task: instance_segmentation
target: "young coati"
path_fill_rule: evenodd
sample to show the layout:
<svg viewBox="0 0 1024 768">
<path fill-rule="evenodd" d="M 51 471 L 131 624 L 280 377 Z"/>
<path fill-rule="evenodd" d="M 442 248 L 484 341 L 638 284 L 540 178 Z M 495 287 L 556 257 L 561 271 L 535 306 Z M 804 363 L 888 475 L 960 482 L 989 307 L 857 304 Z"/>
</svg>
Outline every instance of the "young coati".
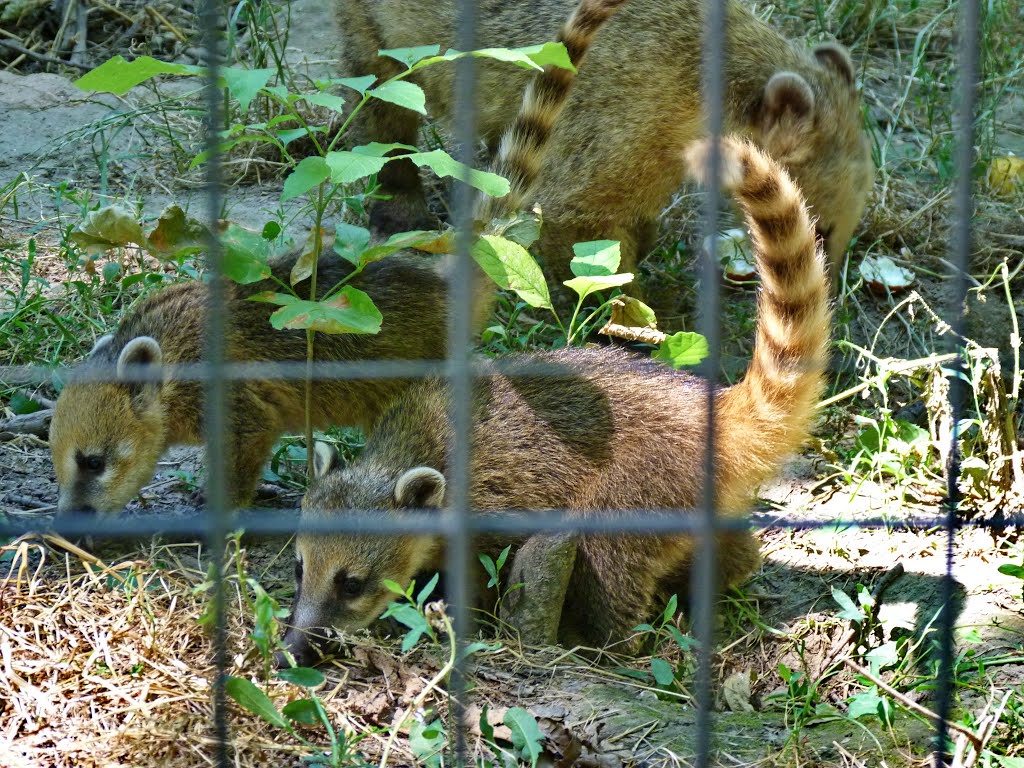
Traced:
<svg viewBox="0 0 1024 768">
<path fill-rule="evenodd" d="M 646 255 L 656 234 L 656 220 L 683 179 L 684 168 L 666 168 L 664 160 L 704 134 L 701 58 L 705 0 L 633 0 L 601 31 L 555 132 L 535 189 L 546 223 L 536 248 L 550 274 L 560 281 L 567 276 L 572 243 L 605 238 L 621 241 L 623 271 L 635 271 L 635 260 Z M 785 167 L 810 204 L 835 274 L 865 206 L 874 173 L 869 144 L 864 132 L 854 67 L 844 47 L 828 42 L 809 50 L 782 37 L 736 0 L 723 0 L 726 10 L 724 132 L 747 135 Z M 378 56 L 378 50 L 431 43 L 453 46 L 458 14 L 455 0 L 335 0 L 344 74 L 391 76 L 401 68 L 393 59 Z M 547 40 L 574 0 L 523 0 L 481 3 L 477 16 L 479 45 L 522 46 Z M 373 209 L 370 222 L 385 232 L 424 227 L 430 222 L 416 167 L 407 162 L 392 162 L 378 176 L 384 191 L 393 197 Z M 479 131 L 492 147 L 515 112 L 523 76 L 481 60 L 477 99 Z M 385 102 L 371 104 L 358 128 L 365 138 L 388 142 L 416 143 L 420 115 Z M 434 116 L 450 117 L 456 109 L 451 68 L 426 68 L 410 78 L 426 89 Z"/>
<path fill-rule="evenodd" d="M 51 450 L 59 486 L 58 512 L 117 513 L 152 476 L 158 458 L 168 446 L 203 441 L 203 393 L 201 383 L 165 378 L 162 382 L 138 384 L 126 381 L 69 383 L 58 398 L 50 432 Z M 368 266 L 350 284 L 372 296 L 384 319 L 377 335 L 317 335 L 315 350 L 317 361 L 384 359 L 444 359 L 447 353 L 447 259 L 401 252 Z M 128 369 L 160 371 L 162 365 L 195 363 L 201 360 L 208 287 L 203 282 L 191 282 L 164 289 L 145 301 L 125 319 L 115 333 L 98 340 L 84 367 L 92 371 L 103 366 L 123 378 Z M 236 381 L 229 386 L 228 447 L 230 500 L 235 506 L 249 503 L 274 441 L 286 430 L 301 430 L 304 424 L 304 381 L 267 380 Z M 550 135 L 575 78 L 574 71 L 549 67 L 535 76 L 522 98 L 519 114 L 509 127 L 492 168 L 510 180 L 513 189 L 501 200 L 481 199 L 477 209 L 478 224 L 485 227 L 493 218 L 514 213 L 528 196 Z M 226 359 L 233 362 L 305 361 L 305 331 L 276 331 L 267 320 L 275 306 L 246 300 L 260 291 L 276 290 L 277 284 L 270 280 L 246 286 L 224 283 L 227 296 Z M 384 408 L 411 382 L 407 380 L 317 380 L 313 386 L 313 425 L 352 424 L 372 428 Z M 624 0 L 583 0 L 561 35 L 574 65 L 579 65 L 594 33 Z M 336 258 L 324 258 L 319 268 L 320 297 L 352 268 Z M 478 278 L 473 314 L 480 327 L 489 313 L 494 288 Z M 287 280 L 292 263 L 273 265 L 278 280 Z M 296 287 L 308 296 L 306 281 Z"/>
<path fill-rule="evenodd" d="M 693 509 L 701 503 L 706 416 L 705 381 L 615 348 L 574 348 L 510 358 L 502 373 L 486 371 L 474 386 L 470 501 L 474 514 L 560 509 L 582 518 L 630 511 Z M 805 438 L 823 382 L 830 319 L 824 257 L 801 193 L 781 166 L 746 140 L 723 141 L 723 185 L 734 190 L 752 232 L 761 285 L 755 350 L 744 380 L 716 392 L 715 493 L 717 508 L 724 516 L 740 517 L 755 490 Z M 305 517 L 325 517 L 377 510 L 439 509 L 446 503 L 445 477 L 452 440 L 446 382 L 434 379 L 410 387 L 386 413 L 356 463 L 342 470 L 329 451 L 320 450 L 315 466 L 318 478 L 302 503 Z M 306 630 L 316 627 L 361 628 L 374 621 L 391 598 L 381 579 L 407 584 L 414 573 L 441 567 L 444 541 L 436 536 L 302 536 L 297 536 L 297 598 L 285 643 L 304 660 L 309 656 Z M 633 627 L 649 617 L 656 595 L 685 594 L 695 547 L 692 535 L 581 535 L 562 617 L 563 636 L 592 645 L 624 639 Z M 748 530 L 719 533 L 720 584 L 731 585 L 750 573 L 758 561 L 757 544 Z M 687 154 L 691 169 L 701 169 L 708 144 L 700 143 Z M 541 362 L 557 368 L 555 372 L 516 375 L 515 368 Z"/>
</svg>

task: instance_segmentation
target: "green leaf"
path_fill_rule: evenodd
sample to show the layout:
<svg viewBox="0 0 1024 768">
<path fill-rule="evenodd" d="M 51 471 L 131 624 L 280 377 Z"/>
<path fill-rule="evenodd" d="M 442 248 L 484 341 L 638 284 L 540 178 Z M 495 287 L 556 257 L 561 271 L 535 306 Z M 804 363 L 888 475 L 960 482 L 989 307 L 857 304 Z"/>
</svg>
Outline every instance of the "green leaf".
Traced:
<svg viewBox="0 0 1024 768">
<path fill-rule="evenodd" d="M 848 716 L 854 719 L 858 719 L 866 715 L 880 716 L 880 706 L 883 700 L 881 696 L 879 696 L 877 687 L 873 686 L 871 688 L 848 699 Z"/>
<path fill-rule="evenodd" d="M 511 188 L 509 182 L 499 175 L 489 172 L 475 170 L 456 160 L 443 150 L 438 149 L 427 152 L 417 152 L 399 156 L 410 160 L 419 167 L 428 167 L 439 177 L 453 177 L 493 197 L 501 197 L 507 194 Z"/>
<path fill-rule="evenodd" d="M 498 576 L 495 564 L 492 558 L 485 553 L 478 553 L 478 558 L 486 571 L 490 577 L 490 578 L 486 586 L 488 589 L 494 587 L 498 582 Z"/>
<path fill-rule="evenodd" d="M 425 95 L 422 89 L 416 84 L 402 80 L 394 80 L 383 84 L 376 88 L 370 90 L 366 93 L 374 98 L 406 108 L 426 116 Z"/>
<path fill-rule="evenodd" d="M 869 663 L 869 667 L 871 671 L 877 674 L 880 670 L 899 662 L 899 657 L 897 645 L 896 641 L 889 641 L 866 654 L 865 658 Z"/>
<path fill-rule="evenodd" d="M 439 768 L 442 764 L 442 752 L 446 744 L 446 737 L 441 721 L 435 721 L 428 725 L 418 720 L 413 722 L 409 734 L 409 747 L 417 758 L 428 768 Z"/>
<path fill-rule="evenodd" d="M 329 169 L 331 181 L 336 184 L 349 184 L 378 172 L 382 169 L 389 159 L 384 157 L 377 157 L 353 151 L 332 151 L 327 153 L 325 161 Z"/>
<path fill-rule="evenodd" d="M 360 334 L 374 334 L 380 331 L 382 316 L 367 294 L 351 286 L 344 286 L 339 292 L 327 299 L 316 302 L 305 300 L 298 300 L 274 312 L 270 319 L 272 326 L 277 329 L 309 329 L 331 334 L 349 333 Z"/>
<path fill-rule="evenodd" d="M 411 69 L 415 70 L 438 61 L 449 61 L 466 56 L 491 59 L 514 64 L 522 68 L 539 70 L 548 65 L 575 71 L 563 44 L 556 41 L 517 48 L 487 48 L 466 52 L 451 49 L 441 56 L 426 58 L 415 64 Z"/>
<path fill-rule="evenodd" d="M 577 277 L 564 281 L 564 285 L 572 289 L 582 298 L 586 297 L 595 292 L 605 290 L 624 285 L 632 281 L 634 277 L 632 273 L 621 273 L 623 274 L 607 275 L 603 276 L 599 275 Z"/>
<path fill-rule="evenodd" d="M 315 669 L 304 667 L 283 668 L 276 673 L 276 677 L 296 685 L 307 688 L 314 688 L 324 683 L 325 679 L 322 673 Z"/>
<path fill-rule="evenodd" d="M 16 415 L 26 415 L 37 412 L 43 408 L 42 404 L 35 400 L 30 398 L 17 391 L 8 402 L 8 408 Z"/>
<path fill-rule="evenodd" d="M 370 232 L 365 228 L 342 222 L 336 225 L 334 248 L 335 253 L 354 265 L 359 266 L 361 262 L 361 256 L 368 247 L 371 236 Z"/>
<path fill-rule="evenodd" d="M 382 157 L 390 153 L 400 149 L 409 152 L 416 152 L 417 148 L 411 145 L 399 143 L 392 143 L 371 142 L 353 147 L 352 152 L 356 154 L 377 157 Z"/>
<path fill-rule="evenodd" d="M 104 282 L 108 284 L 117 280 L 121 273 L 121 267 L 119 263 L 115 261 L 104 263 L 101 273 Z"/>
<path fill-rule="evenodd" d="M 229 676 L 225 683 L 225 689 L 230 697 L 243 708 L 260 717 L 271 724 L 286 730 L 291 730 L 291 726 L 274 705 L 264 692 L 247 679 Z"/>
<path fill-rule="evenodd" d="M 601 240 L 574 244 L 573 249 L 575 256 L 570 262 L 570 268 L 573 274 L 579 277 L 590 276 L 608 276 L 615 275 L 621 261 L 620 246 L 619 241 Z"/>
<path fill-rule="evenodd" d="M 324 107 L 333 111 L 341 113 L 345 111 L 346 103 L 344 98 L 337 95 L 326 93 L 310 93 L 301 95 L 302 100 L 315 105 Z"/>
<path fill-rule="evenodd" d="M 524 709 L 519 707 L 512 707 L 506 713 L 503 722 L 511 731 L 513 744 L 520 757 L 529 759 L 531 766 L 535 768 L 538 759 L 541 753 L 541 748 L 544 738 L 535 718 Z"/>
<path fill-rule="evenodd" d="M 248 112 L 251 101 L 268 82 L 276 70 L 271 68 L 250 70 L 231 67 L 221 69 L 220 74 L 228 91 L 239 103 L 242 115 Z"/>
<path fill-rule="evenodd" d="M 177 258 L 201 251 L 206 247 L 210 236 L 206 226 L 197 220 L 187 216 L 178 205 L 170 205 L 161 213 L 156 226 L 146 238 L 146 245 L 151 252 L 165 258 Z"/>
<path fill-rule="evenodd" d="M 678 603 L 678 598 L 676 594 L 673 594 L 669 599 L 663 612 L 662 622 L 667 624 L 674 618 L 677 611 Z"/>
<path fill-rule="evenodd" d="M 83 221 L 70 232 L 70 239 L 90 254 L 100 253 L 113 248 L 126 246 L 130 243 L 145 244 L 146 238 L 135 214 L 120 206 L 112 205 L 88 213 Z"/>
<path fill-rule="evenodd" d="M 866 616 L 862 609 L 854 603 L 852 599 L 844 592 L 836 587 L 832 587 L 832 595 L 836 603 L 843 609 L 836 615 L 841 619 L 853 621 L 857 623 L 861 623 L 865 620 Z"/>
<path fill-rule="evenodd" d="M 421 249 L 431 252 L 447 252 L 450 248 L 450 232 L 441 233 L 434 231 L 413 231 L 393 235 L 384 243 L 367 249 L 362 254 L 359 262 L 363 265 L 378 261 L 395 252 L 409 248 Z"/>
<path fill-rule="evenodd" d="M 333 169 L 329 167 L 329 162 L 320 157 L 310 156 L 299 162 L 285 180 L 281 197 L 282 202 L 301 196 L 333 176 Z"/>
<path fill-rule="evenodd" d="M 129 62 L 118 54 L 72 83 L 83 91 L 105 92 L 122 95 L 135 86 L 155 76 L 162 74 L 195 75 L 204 72 L 201 67 L 159 61 L 148 56 L 141 56 Z"/>
<path fill-rule="evenodd" d="M 685 635 L 674 625 L 668 625 L 667 630 L 682 651 L 688 652 L 696 648 L 698 645 L 697 641 L 690 637 Z"/>
<path fill-rule="evenodd" d="M 659 658 L 652 658 L 651 663 L 651 673 L 657 685 L 661 687 L 668 687 L 674 684 L 674 674 L 672 666 L 666 660 Z"/>
<path fill-rule="evenodd" d="M 996 755 L 992 755 L 998 764 L 999 768 L 1024 768 L 1024 757 L 1015 757 Z"/>
<path fill-rule="evenodd" d="M 504 565 L 506 561 L 511 549 L 511 545 L 508 545 L 503 549 L 498 558 L 496 564 L 497 570 L 500 571 Z"/>
<path fill-rule="evenodd" d="M 394 593 L 401 596 L 406 596 L 406 590 L 392 580 L 384 579 L 380 582 L 385 588 Z"/>
<path fill-rule="evenodd" d="M 319 712 L 315 702 L 310 699 L 299 699 L 288 703 L 281 710 L 284 715 L 291 720 L 306 725 L 317 725 L 320 721 Z"/>
<path fill-rule="evenodd" d="M 333 79 L 328 82 L 338 84 L 347 87 L 356 91 L 362 95 L 376 82 L 377 78 L 374 74 L 354 77 Z"/>
<path fill-rule="evenodd" d="M 311 277 L 314 265 L 318 262 L 317 245 L 317 232 L 314 228 L 309 233 L 291 270 L 289 280 L 292 287 Z M 320 255 L 333 246 L 334 234 L 321 227 L 319 232 L 320 242 Z"/>
<path fill-rule="evenodd" d="M 483 235 L 474 245 L 472 251 L 473 257 L 484 272 L 502 289 L 514 291 L 532 307 L 552 308 L 548 287 L 540 267 L 527 250 L 517 243 L 495 235 Z"/>
<path fill-rule="evenodd" d="M 488 705 L 484 704 L 480 713 L 479 724 L 481 736 L 490 744 L 494 743 L 495 736 L 493 728 L 489 722 L 488 717 Z"/>
<path fill-rule="evenodd" d="M 676 369 L 686 366 L 696 365 L 704 359 L 709 353 L 707 341 L 702 335 L 692 332 L 679 332 L 666 338 L 652 356 L 655 359 L 666 362 Z"/>
<path fill-rule="evenodd" d="M 408 67 L 412 67 L 417 62 L 428 57 L 438 56 L 440 49 L 440 45 L 425 45 L 421 46 L 378 50 L 378 55 L 392 58 Z"/>
<path fill-rule="evenodd" d="M 1010 563 L 1004 563 L 997 568 L 999 573 L 1020 579 L 1024 579 L 1024 566 Z"/>
<path fill-rule="evenodd" d="M 480 641 L 476 641 L 465 646 L 462 651 L 461 658 L 465 659 L 480 651 L 492 651 L 499 650 L 502 646 L 500 642 L 492 643 L 487 643 Z"/>
<path fill-rule="evenodd" d="M 250 284 L 269 277 L 272 272 L 268 264 L 270 245 L 259 233 L 229 222 L 219 237 L 224 251 L 223 274 L 233 281 L 240 284 Z"/>
<path fill-rule="evenodd" d="M 415 599 L 418 606 L 422 606 L 432 593 L 438 582 L 439 578 L 439 573 L 435 573 L 433 576 L 421 590 Z"/>
</svg>

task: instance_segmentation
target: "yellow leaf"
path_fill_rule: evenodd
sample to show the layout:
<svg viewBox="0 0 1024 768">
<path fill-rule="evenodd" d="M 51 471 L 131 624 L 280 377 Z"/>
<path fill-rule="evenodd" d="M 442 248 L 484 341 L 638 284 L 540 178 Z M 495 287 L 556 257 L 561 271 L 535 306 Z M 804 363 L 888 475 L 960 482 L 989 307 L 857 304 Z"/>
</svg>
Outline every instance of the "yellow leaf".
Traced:
<svg viewBox="0 0 1024 768">
<path fill-rule="evenodd" d="M 1024 158 L 1009 155 L 1004 157 L 993 158 L 989 165 L 987 176 L 987 182 L 994 193 L 1002 195 L 1011 195 L 1024 188 Z"/>
</svg>

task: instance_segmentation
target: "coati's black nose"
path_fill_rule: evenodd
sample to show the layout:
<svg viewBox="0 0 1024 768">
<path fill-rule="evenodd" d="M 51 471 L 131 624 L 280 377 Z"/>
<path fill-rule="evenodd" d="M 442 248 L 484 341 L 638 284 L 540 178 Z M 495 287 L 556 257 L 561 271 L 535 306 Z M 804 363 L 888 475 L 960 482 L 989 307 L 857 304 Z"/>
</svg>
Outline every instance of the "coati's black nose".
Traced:
<svg viewBox="0 0 1024 768">
<path fill-rule="evenodd" d="M 294 660 L 296 667 L 311 667 L 320 661 L 321 657 L 303 634 L 299 639 L 285 637 L 285 643 Z M 284 651 L 279 651 L 274 654 L 274 663 L 277 669 L 287 668 L 291 666 Z"/>
</svg>

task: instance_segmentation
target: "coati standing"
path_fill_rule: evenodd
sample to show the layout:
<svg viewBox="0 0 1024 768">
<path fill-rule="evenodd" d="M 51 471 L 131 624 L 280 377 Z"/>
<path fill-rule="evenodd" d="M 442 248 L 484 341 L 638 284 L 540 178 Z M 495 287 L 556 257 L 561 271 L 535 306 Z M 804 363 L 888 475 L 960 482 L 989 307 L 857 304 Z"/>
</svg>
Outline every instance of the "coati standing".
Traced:
<svg viewBox="0 0 1024 768">
<path fill-rule="evenodd" d="M 470 503 L 475 514 L 561 509 L 581 518 L 631 511 L 693 509 L 701 503 L 707 398 L 705 381 L 615 348 L 573 348 L 509 358 L 513 371 L 484 373 L 474 384 Z M 781 166 L 749 142 L 730 138 L 723 142 L 723 185 L 734 190 L 751 230 L 761 284 L 754 356 L 742 381 L 716 393 L 714 486 L 717 508 L 724 516 L 740 517 L 756 489 L 805 438 L 822 388 L 830 321 L 824 257 L 801 193 Z M 448 390 L 444 381 L 431 379 L 409 388 L 386 412 L 357 462 L 342 470 L 333 452 L 321 445 L 314 466 L 318 478 L 303 501 L 303 515 L 310 518 L 357 514 L 362 510 L 426 510 L 444 507 L 449 456 L 454 438 L 448 418 Z M 308 661 L 310 628 L 356 629 L 370 625 L 392 598 L 381 579 L 407 585 L 415 573 L 441 567 L 445 540 L 429 536 L 321 536 L 302 534 L 297 537 L 297 597 L 285 643 L 296 656 Z M 576 560 L 562 614 L 563 637 L 593 646 L 624 639 L 634 626 L 650 617 L 656 595 L 685 594 L 696 543 L 691 535 L 597 535 L 579 534 Z M 749 574 L 758 562 L 758 547 L 749 530 L 719 533 L 719 583 L 729 586 Z M 515 375 L 514 368 L 542 362 L 558 368 L 558 372 Z M 690 168 L 703 169 L 706 142 L 689 151 Z"/>
<path fill-rule="evenodd" d="M 203 390 L 200 382 L 175 380 L 168 376 L 158 383 L 71 381 L 58 397 L 50 433 L 51 452 L 59 486 L 58 512 L 119 512 L 152 476 L 159 456 L 171 445 L 200 443 L 203 439 Z M 447 259 L 400 253 L 369 265 L 349 284 L 371 295 L 383 316 L 382 330 L 376 335 L 318 335 L 315 348 L 316 361 L 415 359 L 443 360 L 447 353 Z M 208 286 L 198 281 L 169 287 L 148 298 L 124 320 L 116 332 L 99 339 L 84 366 L 85 370 L 114 369 L 122 380 L 130 367 L 159 372 L 164 365 L 201 362 Z M 236 506 L 250 502 L 274 441 L 285 431 L 304 428 L 304 381 L 268 380 L 233 381 L 228 388 L 228 450 L 230 502 Z M 509 179 L 513 189 L 501 200 L 481 199 L 477 211 L 478 224 L 485 226 L 494 218 L 516 212 L 528 196 L 553 129 L 575 78 L 574 71 L 549 67 L 535 77 L 522 97 L 519 113 L 505 134 L 492 169 Z M 246 299 L 278 285 L 269 280 L 246 286 L 225 282 L 227 304 L 226 359 L 231 362 L 305 361 L 305 331 L 276 331 L 268 321 L 275 307 Z M 313 425 L 352 424 L 371 429 L 386 406 L 412 382 L 408 380 L 318 380 L 313 383 Z M 583 0 L 561 35 L 574 66 L 580 64 L 592 34 L 625 0 Z M 353 267 L 325 257 L 319 267 L 320 298 Z M 485 321 L 495 291 L 480 279 L 472 313 L 480 326 Z M 276 277 L 286 281 L 292 264 L 275 264 Z M 307 281 L 296 288 L 309 294 Z"/>
<path fill-rule="evenodd" d="M 635 262 L 653 247 L 659 215 L 683 180 L 685 169 L 666 168 L 664 161 L 703 135 L 705 95 L 702 91 L 702 42 L 705 25 L 705 0 L 632 0 L 600 32 L 554 134 L 534 189 L 546 222 L 535 249 L 558 282 L 568 277 L 572 243 L 605 238 L 621 241 L 623 271 L 635 271 Z M 785 166 L 810 205 L 831 262 L 833 281 L 863 210 L 872 183 L 873 169 L 851 57 L 839 43 L 823 43 L 809 50 L 782 37 L 737 0 L 722 0 L 726 9 L 724 132 L 744 134 Z M 344 74 L 393 76 L 401 66 L 378 54 L 378 50 L 432 43 L 453 45 L 458 15 L 455 0 L 335 0 Z M 523 0 L 480 3 L 477 34 L 481 45 L 529 45 L 549 39 L 574 0 Z M 370 222 L 385 232 L 424 227 L 430 223 L 417 168 L 410 162 L 391 162 L 378 177 L 390 200 L 374 207 Z M 479 130 L 492 147 L 514 115 L 524 76 L 480 61 L 477 108 Z M 380 102 L 371 104 L 355 127 L 367 139 L 415 144 L 420 123 L 419 114 Z M 435 116 L 450 117 L 456 109 L 451 70 L 430 67 L 410 77 L 427 91 Z"/>
</svg>

